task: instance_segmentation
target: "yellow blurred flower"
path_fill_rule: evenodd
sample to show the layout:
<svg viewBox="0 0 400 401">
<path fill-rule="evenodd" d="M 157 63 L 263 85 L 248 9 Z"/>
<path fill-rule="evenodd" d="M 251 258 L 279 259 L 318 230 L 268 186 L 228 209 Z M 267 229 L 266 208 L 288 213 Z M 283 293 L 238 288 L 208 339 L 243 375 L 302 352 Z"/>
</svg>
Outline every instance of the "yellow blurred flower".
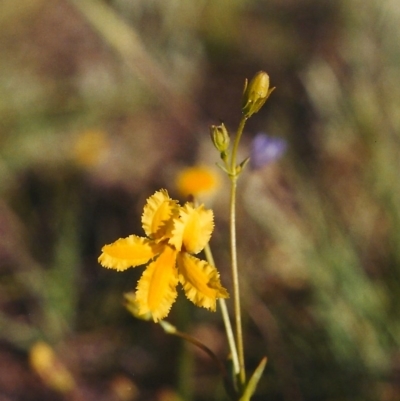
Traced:
<svg viewBox="0 0 400 401">
<path fill-rule="evenodd" d="M 204 200 L 213 196 L 216 192 L 220 184 L 220 178 L 215 170 L 206 166 L 193 166 L 181 170 L 176 179 L 176 187 L 180 195 L 184 197 L 191 195 L 198 199 Z"/>
<path fill-rule="evenodd" d="M 53 349 L 46 343 L 41 341 L 34 344 L 31 348 L 29 354 L 30 365 L 47 385 L 55 390 L 63 393 L 71 391 L 75 386 L 75 382 L 70 372 L 58 358 Z"/>
<path fill-rule="evenodd" d="M 139 399 L 139 390 L 136 384 L 129 378 L 123 375 L 119 375 L 114 377 L 110 384 L 111 385 L 112 394 L 116 396 L 111 399 L 116 399 L 120 401 L 133 401 Z"/>
<path fill-rule="evenodd" d="M 142 217 L 142 225 L 147 237 L 132 235 L 126 238 L 121 238 L 109 245 L 105 245 L 99 258 L 99 263 L 104 267 L 122 271 L 130 267 L 134 267 L 151 262 L 147 267 L 137 285 L 136 294 L 136 300 L 139 315 L 150 313 L 155 322 L 167 316 L 171 307 L 177 296 L 177 284 L 180 282 L 188 299 L 196 305 L 215 311 L 217 298 L 228 298 L 227 290 L 221 286 L 217 269 L 206 262 L 193 256 L 201 251 L 209 241 L 213 230 L 213 212 L 202 205 L 198 207 L 189 202 L 182 207 L 176 201 L 171 199 L 166 190 L 159 190 L 147 200 Z"/>
<path fill-rule="evenodd" d="M 173 390 L 166 388 L 161 390 L 160 390 L 157 395 L 157 401 L 183 401 L 183 400 L 179 395 L 178 393 L 177 393 Z"/>
<path fill-rule="evenodd" d="M 100 130 L 89 129 L 80 133 L 76 139 L 73 145 L 72 150 L 72 154 L 73 158 L 77 164 L 83 167 L 88 168 L 92 167 L 98 164 L 109 149 L 109 141 L 105 132 Z"/>
</svg>

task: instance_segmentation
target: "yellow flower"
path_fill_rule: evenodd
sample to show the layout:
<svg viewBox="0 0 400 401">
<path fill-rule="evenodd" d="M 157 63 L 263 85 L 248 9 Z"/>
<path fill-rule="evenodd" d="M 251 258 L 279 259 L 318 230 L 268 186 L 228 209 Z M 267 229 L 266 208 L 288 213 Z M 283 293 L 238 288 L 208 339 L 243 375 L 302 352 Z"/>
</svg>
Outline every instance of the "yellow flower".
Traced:
<svg viewBox="0 0 400 401">
<path fill-rule="evenodd" d="M 86 168 L 90 168 L 96 166 L 104 157 L 109 152 L 110 144 L 107 135 L 104 131 L 93 129 L 89 129 L 80 133 L 73 144 L 72 151 L 72 156 L 75 162 L 80 166 Z"/>
<path fill-rule="evenodd" d="M 216 171 L 206 166 L 200 166 L 192 166 L 181 170 L 176 179 L 176 187 L 180 195 L 187 197 L 191 195 L 198 199 L 206 200 L 214 195 L 218 189 L 220 182 L 219 177 Z"/>
<path fill-rule="evenodd" d="M 33 369 L 47 385 L 57 391 L 64 393 L 72 391 L 75 386 L 75 382 L 70 372 L 58 357 L 52 347 L 44 342 L 41 341 L 34 343 L 29 352 L 29 356 L 30 364 Z"/>
<path fill-rule="evenodd" d="M 213 211 L 205 209 L 203 205 L 196 207 L 191 203 L 186 203 L 183 207 L 170 198 L 166 190 L 159 190 L 147 200 L 142 217 L 142 225 L 147 237 L 142 237 L 131 235 L 104 246 L 98 260 L 103 267 L 115 269 L 120 271 L 150 262 L 138 282 L 135 297 L 139 315 L 151 314 L 155 322 L 166 317 L 177 296 L 177 283 L 181 283 L 188 299 L 196 305 L 215 311 L 217 298 L 228 298 L 227 290 L 221 286 L 218 270 L 206 262 L 192 255 L 201 252 L 209 241 L 213 230 Z"/>
</svg>

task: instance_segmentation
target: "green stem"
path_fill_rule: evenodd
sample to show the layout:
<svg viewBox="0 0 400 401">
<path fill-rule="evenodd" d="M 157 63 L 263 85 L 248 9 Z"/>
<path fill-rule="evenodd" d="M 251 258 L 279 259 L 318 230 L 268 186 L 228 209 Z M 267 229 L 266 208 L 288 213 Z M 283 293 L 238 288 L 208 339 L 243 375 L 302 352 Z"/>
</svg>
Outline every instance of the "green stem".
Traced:
<svg viewBox="0 0 400 401">
<path fill-rule="evenodd" d="M 239 376 L 241 384 L 245 384 L 245 373 L 244 356 L 243 337 L 241 316 L 240 297 L 240 293 L 238 269 L 237 258 L 236 231 L 236 197 L 237 177 L 233 176 L 231 180 L 230 215 L 230 239 L 231 259 L 232 279 L 234 302 L 234 307 L 236 330 L 236 340 L 238 352 L 239 364 Z"/>
<path fill-rule="evenodd" d="M 237 349 L 236 347 L 234 335 L 226 303 L 225 299 L 219 298 L 219 303 L 227 337 L 230 351 L 231 353 L 233 367 L 235 375 L 236 376 L 240 373 L 240 368 Z M 210 265 L 215 266 L 215 264 L 211 249 L 208 243 L 204 249 L 207 260 Z"/>
<path fill-rule="evenodd" d="M 230 201 L 230 244 L 231 258 L 232 280 L 234 300 L 234 308 L 236 328 L 236 340 L 238 352 L 239 364 L 239 375 L 240 383 L 244 385 L 246 378 L 244 356 L 243 338 L 241 314 L 240 299 L 240 293 L 238 267 L 237 258 L 236 229 L 236 199 L 237 181 L 239 172 L 236 171 L 237 153 L 239 144 L 247 118 L 242 116 L 238 129 L 232 151 L 230 171 L 231 186 Z"/>
<path fill-rule="evenodd" d="M 239 124 L 232 151 L 230 173 L 236 176 L 236 165 L 237 153 L 239 144 L 247 119 L 247 117 L 243 116 Z"/>
<path fill-rule="evenodd" d="M 168 322 L 162 319 L 159 323 L 166 333 L 179 337 L 191 343 L 201 349 L 208 354 L 220 371 L 221 375 L 227 383 L 229 381 L 229 377 L 225 368 L 225 367 L 220 360 L 211 349 L 201 342 L 195 338 L 183 332 L 178 331 L 175 326 L 172 325 Z"/>
</svg>

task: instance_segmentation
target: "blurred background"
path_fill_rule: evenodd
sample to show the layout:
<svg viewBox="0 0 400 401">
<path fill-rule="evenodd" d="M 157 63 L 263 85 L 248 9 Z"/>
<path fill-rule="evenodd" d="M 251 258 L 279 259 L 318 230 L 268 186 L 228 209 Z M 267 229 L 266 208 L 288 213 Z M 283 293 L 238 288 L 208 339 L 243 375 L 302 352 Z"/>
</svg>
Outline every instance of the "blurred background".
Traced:
<svg viewBox="0 0 400 401">
<path fill-rule="evenodd" d="M 262 110 L 248 121 L 239 153 L 243 159 L 250 154 L 251 141 L 259 131 L 287 142 L 284 156 L 256 169 L 247 169 L 239 184 L 238 207 L 239 268 L 242 287 L 247 367 L 251 372 L 265 354 L 269 362 L 254 400 L 287 401 L 395 401 L 400 399 L 400 179 L 400 4 L 395 0 L 60 0 L 2 0 L 0 6 L 0 401 L 94 400 L 129 401 L 227 400 L 218 371 L 205 354 L 164 333 L 158 325 L 134 319 L 123 306 L 123 293 L 134 289 L 142 267 L 119 273 L 101 268 L 97 261 L 102 245 L 133 233 L 143 235 L 140 218 L 146 198 L 162 187 L 184 202 L 176 177 L 189 166 L 215 166 L 219 156 L 210 143 L 208 125 L 223 122 L 233 134 L 239 121 L 243 83 L 261 69 L 267 71 L 275 90 Z M 196 308 L 181 293 L 168 318 L 173 324 L 205 342 L 223 360 L 229 354 L 220 315 Z M 211 244 L 224 286 L 231 290 L 229 274 L 227 180 L 217 169 L 205 203 L 214 209 L 216 225 Z"/>
</svg>

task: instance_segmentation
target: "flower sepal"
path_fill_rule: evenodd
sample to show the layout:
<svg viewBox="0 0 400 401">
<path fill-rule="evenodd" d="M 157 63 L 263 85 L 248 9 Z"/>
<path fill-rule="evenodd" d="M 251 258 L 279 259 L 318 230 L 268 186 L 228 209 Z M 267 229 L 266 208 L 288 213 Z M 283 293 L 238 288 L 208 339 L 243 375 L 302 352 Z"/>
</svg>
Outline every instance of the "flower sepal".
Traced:
<svg viewBox="0 0 400 401">
<path fill-rule="evenodd" d="M 131 291 L 132 292 L 125 293 L 124 296 L 124 301 L 125 299 L 124 305 L 129 312 L 136 318 L 143 320 L 148 321 L 152 319 L 152 314 L 149 312 L 142 314 L 139 313 L 140 308 L 137 302 L 135 292 Z"/>
</svg>

